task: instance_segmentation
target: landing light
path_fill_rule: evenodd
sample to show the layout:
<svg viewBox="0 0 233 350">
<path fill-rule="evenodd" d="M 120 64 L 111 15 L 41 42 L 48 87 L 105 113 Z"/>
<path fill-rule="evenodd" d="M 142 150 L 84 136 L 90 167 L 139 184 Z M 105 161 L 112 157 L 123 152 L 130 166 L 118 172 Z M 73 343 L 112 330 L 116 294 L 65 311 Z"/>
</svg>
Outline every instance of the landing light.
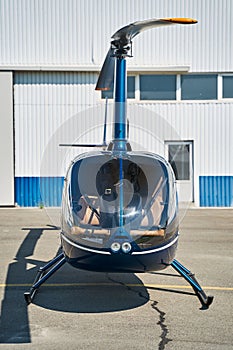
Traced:
<svg viewBox="0 0 233 350">
<path fill-rule="evenodd" d="M 124 242 L 122 245 L 122 250 L 124 253 L 128 253 L 131 251 L 131 247 L 132 248 L 130 243 L 128 242 Z"/>
<path fill-rule="evenodd" d="M 119 251 L 121 247 L 120 245 L 121 244 L 117 242 L 113 242 L 111 245 L 111 250 L 115 253 Z"/>
</svg>

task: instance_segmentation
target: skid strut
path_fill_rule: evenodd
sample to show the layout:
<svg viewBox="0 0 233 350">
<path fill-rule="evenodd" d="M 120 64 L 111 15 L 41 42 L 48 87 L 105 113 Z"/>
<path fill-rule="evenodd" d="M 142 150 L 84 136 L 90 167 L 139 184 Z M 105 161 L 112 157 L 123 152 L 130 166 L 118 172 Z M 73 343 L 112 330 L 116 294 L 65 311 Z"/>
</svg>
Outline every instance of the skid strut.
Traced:
<svg viewBox="0 0 233 350">
<path fill-rule="evenodd" d="M 199 284 L 196 279 L 194 274 L 186 268 L 179 262 L 178 262 L 175 258 L 171 264 L 171 265 L 192 287 L 194 291 L 201 303 L 203 309 L 208 309 L 212 302 L 214 297 L 212 296 L 207 296 L 204 291 Z"/>
<path fill-rule="evenodd" d="M 59 269 L 63 266 L 66 261 L 66 260 L 63 253 L 61 253 L 50 261 L 45 265 L 41 267 L 40 267 L 33 284 L 29 291 L 25 292 L 24 295 L 26 301 L 28 305 L 31 303 L 39 287 L 50 277 Z M 49 269 L 51 269 L 47 272 L 45 272 Z"/>
</svg>

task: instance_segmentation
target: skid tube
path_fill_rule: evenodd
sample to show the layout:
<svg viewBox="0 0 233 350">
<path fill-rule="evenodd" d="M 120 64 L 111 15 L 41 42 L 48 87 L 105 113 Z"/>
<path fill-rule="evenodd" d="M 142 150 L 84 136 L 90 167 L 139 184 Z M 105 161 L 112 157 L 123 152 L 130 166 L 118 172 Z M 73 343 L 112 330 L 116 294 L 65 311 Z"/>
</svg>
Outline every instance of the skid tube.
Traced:
<svg viewBox="0 0 233 350">
<path fill-rule="evenodd" d="M 32 286 L 29 291 L 25 292 L 24 295 L 26 301 L 28 305 L 32 302 L 35 295 L 39 287 L 50 277 L 59 269 L 66 263 L 66 260 L 63 253 L 61 253 L 54 258 L 45 265 L 41 267 L 40 267 Z M 47 272 L 45 272 L 49 269 L 51 269 Z"/>
<path fill-rule="evenodd" d="M 204 291 L 201 287 L 199 283 L 197 281 L 194 274 L 186 268 L 179 262 L 175 259 L 174 259 L 170 265 L 190 284 L 199 300 L 201 302 L 202 308 L 200 309 L 208 309 L 211 304 L 212 304 L 214 296 L 207 296 Z"/>
</svg>

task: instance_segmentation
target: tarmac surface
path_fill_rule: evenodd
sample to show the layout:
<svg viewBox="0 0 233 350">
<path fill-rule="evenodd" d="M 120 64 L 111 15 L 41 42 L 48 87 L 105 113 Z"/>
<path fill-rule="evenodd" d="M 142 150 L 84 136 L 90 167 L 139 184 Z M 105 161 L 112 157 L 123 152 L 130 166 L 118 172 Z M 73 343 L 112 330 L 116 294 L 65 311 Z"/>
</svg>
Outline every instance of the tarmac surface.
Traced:
<svg viewBox="0 0 233 350">
<path fill-rule="evenodd" d="M 180 350 L 233 349 L 233 209 L 190 209 L 181 223 L 179 245 L 176 258 L 193 272 L 207 294 L 214 295 L 214 301 L 208 310 L 201 310 L 199 301 L 185 280 L 170 267 L 159 273 L 133 274 L 110 274 L 89 272 L 78 270 L 66 264 L 42 286 L 36 295 L 33 304 L 27 306 L 22 292 L 29 289 L 39 267 L 49 260 L 56 254 L 59 247 L 59 230 L 53 224 L 50 213 L 44 209 L 1 208 L 0 213 L 0 294 L 1 298 L 0 349 L 91 349 L 139 349 Z"/>
</svg>

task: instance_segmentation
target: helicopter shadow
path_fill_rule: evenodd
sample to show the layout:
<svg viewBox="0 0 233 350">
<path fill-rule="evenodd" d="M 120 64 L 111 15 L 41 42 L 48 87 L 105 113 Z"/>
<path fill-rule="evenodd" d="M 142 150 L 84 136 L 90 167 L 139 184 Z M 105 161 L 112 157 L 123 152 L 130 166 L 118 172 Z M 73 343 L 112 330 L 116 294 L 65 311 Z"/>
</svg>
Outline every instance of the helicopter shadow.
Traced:
<svg viewBox="0 0 233 350">
<path fill-rule="evenodd" d="M 137 276 L 132 273 L 120 274 L 115 274 L 98 273 L 79 270 L 72 267 L 67 263 L 55 274 L 48 280 L 47 284 L 42 285 L 35 297 L 33 303 L 43 308 L 60 312 L 77 313 L 92 313 L 111 312 L 132 309 L 141 306 L 149 301 L 149 295 L 141 280 Z M 30 307 L 26 304 L 23 293 L 27 290 L 34 280 L 39 267 L 45 265 L 45 261 L 36 260 L 32 259 L 36 246 L 44 231 L 51 230 L 57 230 L 58 227 L 48 226 L 41 228 L 22 228 L 29 231 L 21 244 L 13 261 L 9 264 L 5 284 L 4 295 L 1 306 L 0 329 L 0 344 L 10 344 L 31 343 L 31 335 L 29 317 L 28 312 Z M 35 266 L 27 270 L 27 264 L 32 264 Z M 128 284 L 137 286 L 127 287 Z"/>
<path fill-rule="evenodd" d="M 55 311 L 82 313 L 102 313 L 127 310 L 139 307 L 150 301 L 149 290 L 174 294 L 180 294 L 190 296 L 196 296 L 193 292 L 186 291 L 173 288 L 145 286 L 138 276 L 133 273 L 101 273 L 89 271 L 83 271 L 66 264 L 60 271 L 60 272 L 50 279 L 48 285 L 41 288 L 33 303 L 41 307 Z M 150 275 L 158 275 L 174 277 L 182 279 L 178 274 L 155 272 L 149 272 Z"/>
<path fill-rule="evenodd" d="M 44 308 L 56 311 L 75 313 L 103 313 L 120 311 L 133 309 L 141 306 L 149 301 L 149 295 L 141 280 L 134 273 L 126 273 L 122 274 L 112 273 L 108 274 L 88 271 L 79 270 L 66 264 L 57 275 L 50 279 L 51 285 L 45 286 L 41 288 L 33 303 Z"/>
</svg>

